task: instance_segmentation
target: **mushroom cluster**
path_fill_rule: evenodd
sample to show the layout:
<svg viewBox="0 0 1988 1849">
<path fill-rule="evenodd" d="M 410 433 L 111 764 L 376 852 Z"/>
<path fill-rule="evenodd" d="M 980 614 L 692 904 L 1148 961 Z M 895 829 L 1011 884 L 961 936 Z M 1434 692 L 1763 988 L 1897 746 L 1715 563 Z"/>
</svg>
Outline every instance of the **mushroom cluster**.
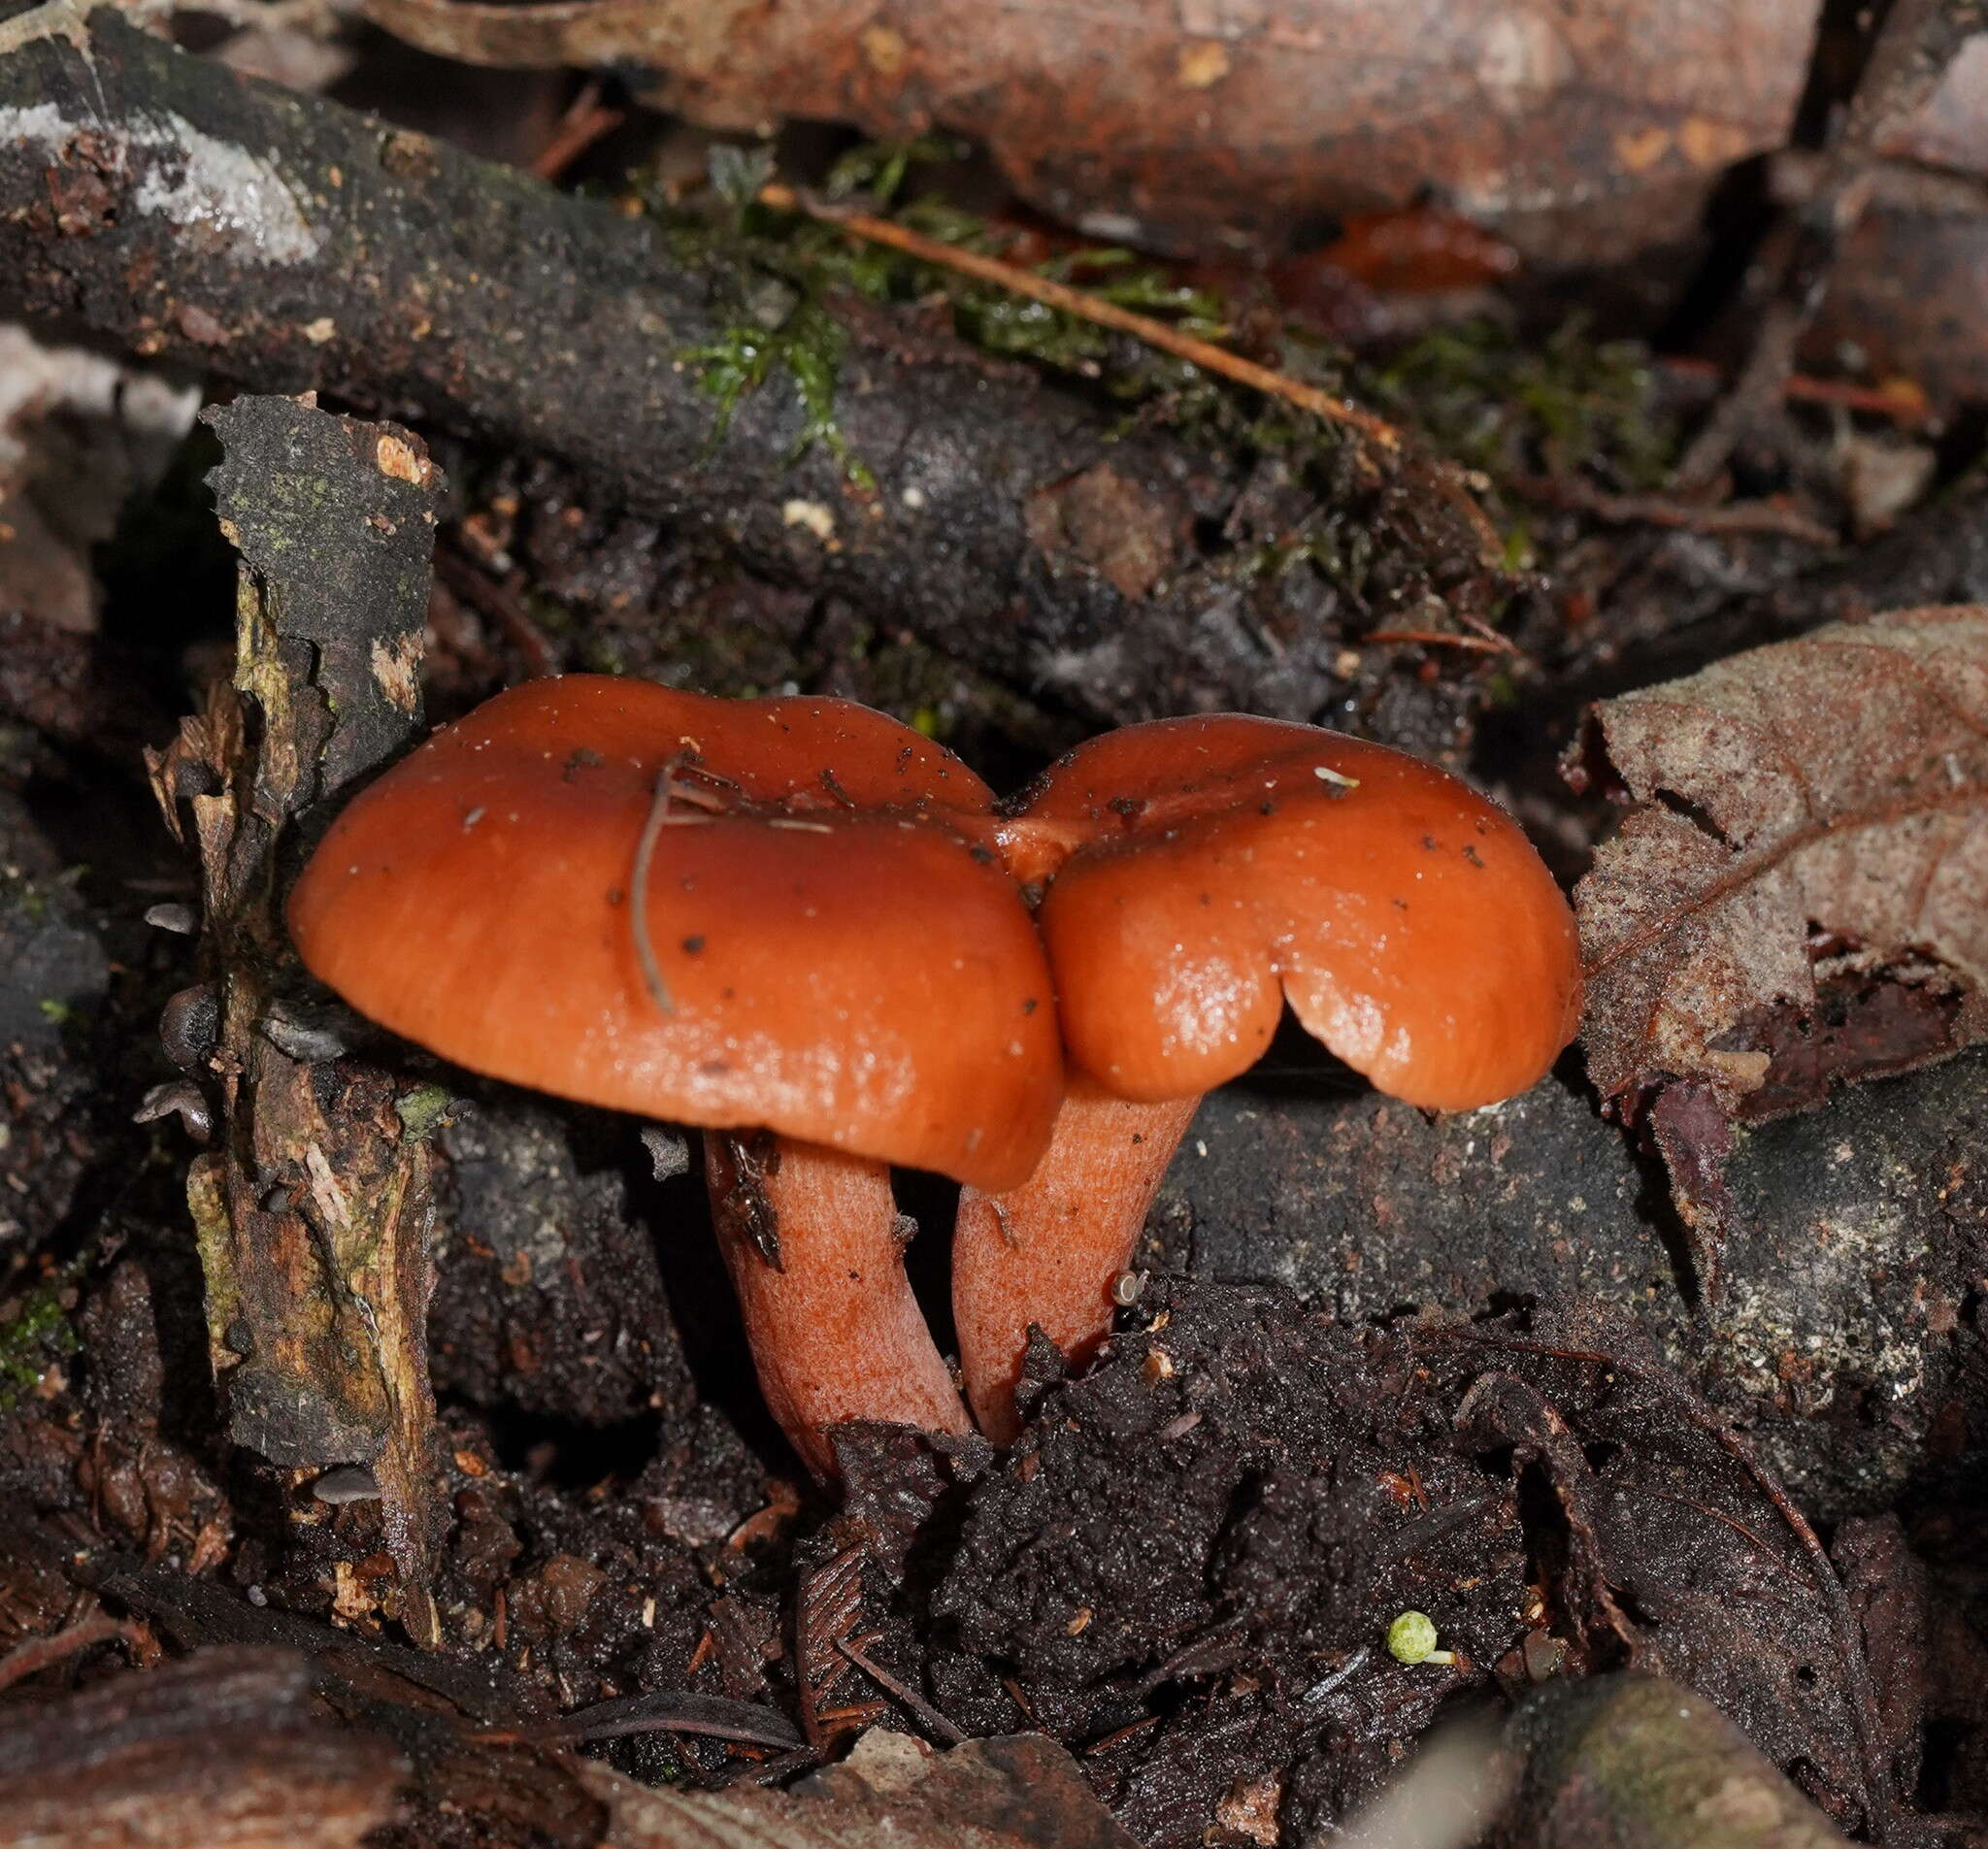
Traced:
<svg viewBox="0 0 1988 1849">
<path fill-rule="evenodd" d="M 288 924 L 307 968 L 373 1020 L 473 1071 L 577 1100 L 703 1128 L 712 1212 L 769 1405 L 812 1470 L 832 1472 L 827 1427 L 857 1416 L 961 1433 L 970 1419 L 908 1284 L 890 1168 L 930 1169 L 961 1182 L 953 1297 L 968 1401 L 989 1436 L 1011 1436 L 1018 1364 L 1032 1324 L 1079 1359 L 1110 1327 L 1112 1286 L 1200 1096 L 1259 1057 L 1287 1000 L 1302 1025 L 1384 1090 L 1435 1109 L 1489 1104 L 1537 1080 L 1572 1034 L 1578 981 L 1573 920 L 1550 876 L 1509 818 L 1449 776 L 1400 753 L 1307 727 L 1231 715 L 1131 727 L 1078 748 L 1007 809 L 956 756 L 878 712 L 830 699 L 723 700 L 609 677 L 572 676 L 513 688 L 429 739 L 347 806 L 292 891 Z"/>
</svg>

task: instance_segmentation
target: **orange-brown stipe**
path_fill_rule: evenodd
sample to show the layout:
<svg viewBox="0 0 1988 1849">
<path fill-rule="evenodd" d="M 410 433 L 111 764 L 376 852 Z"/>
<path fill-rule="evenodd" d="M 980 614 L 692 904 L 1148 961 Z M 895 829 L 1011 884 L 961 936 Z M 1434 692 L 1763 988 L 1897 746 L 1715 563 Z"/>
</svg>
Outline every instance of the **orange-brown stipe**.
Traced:
<svg viewBox="0 0 1988 1849">
<path fill-rule="evenodd" d="M 705 1154 L 718 1239 L 733 1280 L 768 1406 L 816 1476 L 831 1476 L 835 1462 L 823 1428 L 850 1419 L 879 1417 L 880 1404 L 896 1422 L 958 1434 L 970 1429 L 955 1387 L 906 1279 L 888 1171 L 878 1164 L 810 1145 L 796 1162 L 789 1144 L 768 1172 L 741 1191 L 734 1150 L 712 1137 Z M 770 1264 L 754 1237 L 754 1206 L 771 1214 L 779 1231 L 779 1264 Z"/>
<path fill-rule="evenodd" d="M 1536 1082 L 1574 1032 L 1579 1001 L 1577 943 L 1570 908 L 1543 865 L 1511 819 L 1452 776 L 1401 753 L 1309 727 L 1233 714 L 1132 726 L 1078 748 L 1050 771 L 1001 829 L 1002 846 L 1017 878 L 1044 888 L 1038 914 L 1057 984 L 1067 1059 L 1105 1094 L 1149 1105 L 1193 1099 L 1249 1068 L 1270 1043 L 1285 1000 L 1310 1034 L 1384 1091 L 1428 1108 L 1461 1109 L 1495 1102 Z M 1011 1386 L 1029 1321 L 1090 1341 L 1108 1326 L 1102 1284 L 1126 1262 L 1141 1217 L 1108 1208 L 1110 1194 L 1151 1196 L 1174 1146 L 1155 1136 L 1137 1146 L 1145 1169 L 1129 1181 L 1127 1151 L 1110 1150 L 1110 1177 L 1059 1173 L 1098 1138 L 1058 1132 L 1069 1157 L 1051 1156 L 1020 1189 L 963 1197 L 961 1225 L 976 1246 L 1005 1238 L 1012 1255 L 999 1263 L 955 1259 L 955 1310 L 972 1402 L 997 1436 L 1012 1429 Z M 1058 1202 L 1090 1193 L 1116 1244 L 1083 1276 L 1028 1256 L 1057 1238 Z M 1044 1283 L 1017 1305 L 981 1282 L 995 1278 Z"/>
<path fill-rule="evenodd" d="M 963 1188 L 955 1223 L 952 1271 L 955 1318 L 970 1403 L 979 1429 L 1001 1443 L 1013 1437 L 1018 1425 L 1014 1397 L 1029 1325 L 1038 1326 L 1074 1365 L 1087 1362 L 1112 1322 L 1114 1282 L 1128 1262 L 1172 1155 L 1198 1108 L 1199 1098 L 1143 1104 L 1115 1097 L 1081 1074 L 1072 1074 L 1050 1145 L 1035 1174 L 1019 1188 L 998 1195 Z"/>
<path fill-rule="evenodd" d="M 307 966 L 368 1016 L 475 1071 L 593 1104 L 712 1128 L 766 1128 L 782 1139 L 781 1200 L 797 1222 L 780 1248 L 796 1283 L 779 1298 L 795 1320 L 829 1313 L 854 1344 L 866 1339 L 861 1306 L 809 1301 L 801 1275 L 831 1289 L 834 1270 L 803 1262 L 808 1238 L 889 1237 L 888 1176 L 851 1194 L 844 1167 L 823 1163 L 820 1199 L 859 1200 L 879 1224 L 832 1236 L 800 1224 L 813 1144 L 1001 1188 L 1024 1179 L 1046 1142 L 1062 1084 L 1052 991 L 1041 944 L 1011 881 L 991 853 L 990 793 L 955 757 L 883 715 L 836 700 L 724 701 L 614 677 L 577 676 L 514 688 L 430 739 L 351 803 L 325 837 L 290 899 L 289 924 Z M 899 1267 L 847 1287 L 876 1312 L 878 1340 L 903 1324 L 910 1298 Z M 868 1417 L 929 1420 L 931 1355 L 907 1374 L 904 1394 L 870 1402 Z M 813 1445 L 821 1408 L 796 1407 L 796 1444 Z M 630 896 L 646 835 L 650 841 L 643 906 Z M 754 1330 L 763 1367 L 779 1330 Z"/>
</svg>

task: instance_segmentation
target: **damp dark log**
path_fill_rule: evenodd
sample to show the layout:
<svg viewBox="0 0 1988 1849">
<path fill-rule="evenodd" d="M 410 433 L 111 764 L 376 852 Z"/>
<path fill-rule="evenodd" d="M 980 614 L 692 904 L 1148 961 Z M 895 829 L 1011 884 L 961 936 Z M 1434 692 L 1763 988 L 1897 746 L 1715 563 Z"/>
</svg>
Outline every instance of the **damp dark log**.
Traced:
<svg viewBox="0 0 1988 1849">
<path fill-rule="evenodd" d="M 1437 1119 L 1321 1073 L 1259 1077 L 1210 1096 L 1189 1133 L 1149 1223 L 1146 1262 L 1224 1282 L 1279 1282 L 1350 1323 L 1475 1316 L 1573 1302 L 1610 1306 L 1641 1327 L 1670 1362 L 1740 1422 L 1806 1505 L 1834 1514 L 1880 1508 L 1911 1482 L 1958 1481 L 1988 1438 L 1966 1412 L 1983 1337 L 1975 1279 L 1988 1248 L 1988 1057 L 1977 1050 L 1918 1073 L 1844 1090 L 1818 1111 L 1741 1131 L 1729 1167 L 1737 1228 L 1721 1297 L 1703 1304 L 1660 1170 L 1598 1118 L 1586 1091 L 1552 1078 L 1504 1106 Z"/>
<path fill-rule="evenodd" d="M 871 485 L 809 433 L 809 413 L 783 372 L 745 395 L 724 434 L 691 355 L 740 322 L 738 279 L 679 261 L 660 228 L 315 99 L 249 82 L 149 38 L 113 11 L 52 1 L 0 22 L 0 310 L 258 391 L 323 390 L 355 409 L 561 463 L 604 504 L 679 523 L 768 578 L 846 598 L 878 624 L 908 630 L 955 659 L 1112 722 L 1206 707 L 1316 717 L 1344 690 L 1343 647 L 1387 611 L 1423 611 L 1432 595 L 1468 613 L 1491 608 L 1481 539 L 1427 472 L 1322 444 L 1324 483 L 1297 484 L 1276 462 L 1221 454 L 1162 431 L 1123 435 L 1124 406 L 1040 383 L 1034 372 L 975 353 L 923 321 L 838 303 L 845 345 L 832 417 Z M 1263 553 L 1316 519 L 1360 558 L 1357 593 L 1311 565 L 1266 570 Z"/>
</svg>

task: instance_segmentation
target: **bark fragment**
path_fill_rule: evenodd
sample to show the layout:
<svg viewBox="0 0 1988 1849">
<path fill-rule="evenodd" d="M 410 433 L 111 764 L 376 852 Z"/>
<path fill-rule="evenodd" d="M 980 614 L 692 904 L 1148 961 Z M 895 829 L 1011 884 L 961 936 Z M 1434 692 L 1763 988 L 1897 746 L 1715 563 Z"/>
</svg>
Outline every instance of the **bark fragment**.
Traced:
<svg viewBox="0 0 1988 1849">
<path fill-rule="evenodd" d="M 404 745 L 419 722 L 417 676 L 438 479 L 417 440 L 394 428 L 331 417 L 294 400 L 246 399 L 210 414 L 226 451 L 214 479 L 223 529 L 242 553 L 236 676 L 164 752 L 149 754 L 154 787 L 176 834 L 189 815 L 204 886 L 203 967 L 218 997 L 218 1034 L 198 1076 L 217 1104 L 218 1147 L 193 1162 L 187 1187 L 206 1279 L 210 1349 L 234 1441 L 292 1469 L 369 1465 L 381 1489 L 388 1545 L 403 1584 L 402 1619 L 421 1638 L 436 1629 L 425 1584 L 437 1518 L 425 1323 L 432 1281 L 430 1155 L 390 1077 L 350 1060 L 303 989 L 281 919 L 285 869 L 297 843 L 343 787 Z"/>
</svg>

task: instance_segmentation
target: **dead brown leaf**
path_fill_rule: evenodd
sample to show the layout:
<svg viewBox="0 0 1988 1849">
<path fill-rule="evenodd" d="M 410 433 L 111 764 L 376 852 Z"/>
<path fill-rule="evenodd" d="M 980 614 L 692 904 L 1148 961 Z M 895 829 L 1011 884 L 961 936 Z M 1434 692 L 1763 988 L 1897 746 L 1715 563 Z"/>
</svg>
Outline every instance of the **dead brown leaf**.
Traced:
<svg viewBox="0 0 1988 1849">
<path fill-rule="evenodd" d="M 1803 82 L 1816 10 L 1813 0 L 1586 0 L 1573 7 L 1537 0 L 1443 0 L 1432 7 L 1391 7 L 1369 0 L 1194 0 L 1164 8 L 1140 0 L 1046 0 L 992 11 L 970 0 L 804 1 L 776 8 L 740 0 L 559 0 L 554 4 L 452 4 L 450 0 L 366 0 L 373 20 L 426 50 L 482 64 L 614 65 L 657 72 L 656 100 L 708 125 L 752 131 L 778 116 L 842 120 L 884 138 L 945 128 L 983 140 L 1024 197 L 1102 237 L 1217 252 L 1246 242 L 1277 248 L 1316 214 L 1399 207 L 1432 187 L 1474 215 L 1569 204 L 1706 175 L 1782 143 Z"/>
<path fill-rule="evenodd" d="M 1605 702 L 1594 713 L 1583 775 L 1612 775 L 1637 805 L 1575 893 L 1590 984 L 1582 1031 L 1592 1076 L 1606 1097 L 1623 1097 L 1676 1080 L 1707 1087 L 1729 1116 L 1759 1117 L 1818 1102 L 1830 1079 L 1892 1071 L 1959 1049 L 1988 1030 L 1988 608 L 1951 607 L 1896 612 L 1747 652 L 1683 679 Z"/>
</svg>

